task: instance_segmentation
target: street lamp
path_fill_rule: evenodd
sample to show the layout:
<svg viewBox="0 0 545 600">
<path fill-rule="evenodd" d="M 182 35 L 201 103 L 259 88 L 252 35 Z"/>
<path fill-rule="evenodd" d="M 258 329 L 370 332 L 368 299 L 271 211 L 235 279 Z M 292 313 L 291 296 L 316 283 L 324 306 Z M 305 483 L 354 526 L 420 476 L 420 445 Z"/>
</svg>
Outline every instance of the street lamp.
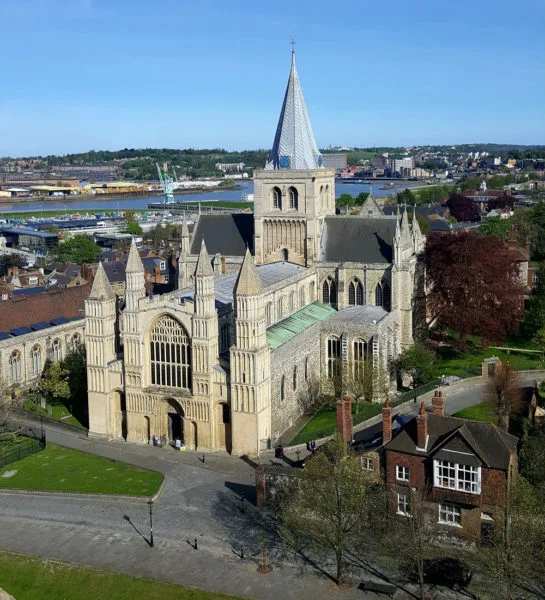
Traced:
<svg viewBox="0 0 545 600">
<path fill-rule="evenodd" d="M 149 543 L 150 547 L 154 547 L 153 528 L 153 517 L 152 513 L 153 501 L 151 498 L 148 502 L 149 509 L 150 529 L 150 541 Z"/>
</svg>

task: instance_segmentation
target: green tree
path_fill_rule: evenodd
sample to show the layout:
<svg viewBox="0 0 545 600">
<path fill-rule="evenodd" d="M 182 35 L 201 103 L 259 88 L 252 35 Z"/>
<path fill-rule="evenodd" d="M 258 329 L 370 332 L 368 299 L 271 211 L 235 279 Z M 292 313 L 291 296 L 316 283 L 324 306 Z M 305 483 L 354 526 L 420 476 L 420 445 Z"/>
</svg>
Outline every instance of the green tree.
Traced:
<svg viewBox="0 0 545 600">
<path fill-rule="evenodd" d="M 323 555 L 332 553 L 335 557 L 336 569 L 336 583 L 341 586 L 343 578 L 343 559 L 346 551 L 353 547 L 359 531 L 366 521 L 367 511 L 367 483 L 359 460 L 343 440 L 337 437 L 319 450 L 306 464 L 301 479 L 296 486 L 286 491 L 280 510 L 282 535 L 287 544 L 299 552 L 304 551 Z"/>
<path fill-rule="evenodd" d="M 16 253 L 11 254 L 5 254 L 0 257 L 0 265 L 4 266 L 7 269 L 14 267 L 22 267 L 26 262 L 24 255 Z"/>
<path fill-rule="evenodd" d="M 125 231 L 133 235 L 143 235 L 143 230 L 139 223 L 137 222 L 135 213 L 133 211 L 129 211 L 125 213 Z"/>
<path fill-rule="evenodd" d="M 515 475 L 508 486 L 504 507 L 493 514 L 493 532 L 487 544 L 481 547 L 479 555 L 480 561 L 492 579 L 504 585 L 506 600 L 512 600 L 517 597 L 516 588 L 520 586 L 531 586 L 534 590 L 539 584 L 543 584 L 544 577 L 542 560 L 543 544 L 545 537 L 545 512 L 542 504 L 532 487 L 521 475 Z"/>
<path fill-rule="evenodd" d="M 63 366 L 61 362 L 55 361 L 47 361 L 41 378 L 38 387 L 40 390 L 50 402 L 61 401 L 67 400 L 70 396 L 71 391 L 68 380 L 68 370 Z"/>
<path fill-rule="evenodd" d="M 395 365 L 398 371 L 412 377 L 414 387 L 426 384 L 433 379 L 433 368 L 436 358 L 434 352 L 422 344 L 418 343 L 405 349 L 396 360 Z"/>
<path fill-rule="evenodd" d="M 358 206 L 362 206 L 369 195 L 369 193 L 363 192 L 361 192 L 355 199 L 355 205 Z"/>
<path fill-rule="evenodd" d="M 349 194 L 341 194 L 341 196 L 340 197 L 336 199 L 336 207 L 340 209 L 343 209 L 347 210 L 351 207 L 355 205 L 355 199 Z"/>
<path fill-rule="evenodd" d="M 503 219 L 500 217 L 488 217 L 479 228 L 480 233 L 487 236 L 494 236 L 504 240 L 507 238 L 511 229 L 511 223 L 510 219 Z"/>
<path fill-rule="evenodd" d="M 416 214 L 416 218 L 421 232 L 424 236 L 426 236 L 430 233 L 431 229 L 431 225 L 428 219 L 422 216 Z"/>
<path fill-rule="evenodd" d="M 543 501 L 545 498 L 545 426 L 542 424 L 532 424 L 525 420 L 519 455 L 519 465 L 520 473 L 536 490 L 540 495 Z"/>
<path fill-rule="evenodd" d="M 102 249 L 93 242 L 91 238 L 81 235 L 76 235 L 58 246 L 57 251 L 57 257 L 60 262 L 71 262 L 80 265 L 94 262 L 102 250 Z"/>
<path fill-rule="evenodd" d="M 532 290 L 528 299 L 523 324 L 523 329 L 528 336 L 534 338 L 540 345 L 543 341 L 542 336 L 542 332 L 545 327 L 545 263 L 541 263 L 537 273 L 537 281 L 535 286 Z"/>
<path fill-rule="evenodd" d="M 68 382 L 70 393 L 68 400 L 70 412 L 77 418 L 80 423 L 85 424 L 87 421 L 87 380 L 86 353 L 84 344 L 78 344 L 71 352 L 67 354 L 63 362 L 63 368 L 67 370 L 68 374 Z"/>
</svg>

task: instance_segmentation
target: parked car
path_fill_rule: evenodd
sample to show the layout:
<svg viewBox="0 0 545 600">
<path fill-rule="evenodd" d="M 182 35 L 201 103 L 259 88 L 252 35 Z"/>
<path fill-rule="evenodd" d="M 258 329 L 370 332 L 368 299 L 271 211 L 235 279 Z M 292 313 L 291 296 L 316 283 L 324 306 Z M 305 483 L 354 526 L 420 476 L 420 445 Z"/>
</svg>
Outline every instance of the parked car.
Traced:
<svg viewBox="0 0 545 600">
<path fill-rule="evenodd" d="M 454 558 L 441 558 L 443 559 L 429 560 L 425 561 L 424 566 L 424 579 L 426 583 L 445 586 L 457 590 L 467 587 L 471 581 L 472 575 L 472 571 L 466 564 L 459 560 Z"/>
</svg>

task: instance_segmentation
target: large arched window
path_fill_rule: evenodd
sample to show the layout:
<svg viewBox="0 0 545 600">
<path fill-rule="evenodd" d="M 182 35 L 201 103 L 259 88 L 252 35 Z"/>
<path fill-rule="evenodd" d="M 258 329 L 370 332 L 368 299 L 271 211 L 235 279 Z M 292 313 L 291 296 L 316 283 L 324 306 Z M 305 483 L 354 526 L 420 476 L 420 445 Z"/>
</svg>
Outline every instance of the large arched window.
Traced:
<svg viewBox="0 0 545 600">
<path fill-rule="evenodd" d="M 81 343 L 82 343 L 81 339 L 81 335 L 78 333 L 74 333 L 74 334 L 71 339 L 70 346 L 71 346 L 71 350 L 75 352 L 78 348 Z"/>
<path fill-rule="evenodd" d="M 52 349 L 53 358 L 54 360 L 60 362 L 62 359 L 62 350 L 61 341 L 58 339 L 53 340 Z"/>
<path fill-rule="evenodd" d="M 337 295 L 336 284 L 330 277 L 324 280 L 322 287 L 322 300 L 323 304 L 335 307 L 337 303 Z"/>
<path fill-rule="evenodd" d="M 21 353 L 18 351 L 13 351 L 9 359 L 9 364 L 8 377 L 9 383 L 15 383 L 21 379 Z"/>
<path fill-rule="evenodd" d="M 367 343 L 362 340 L 355 340 L 353 343 L 353 374 L 356 381 L 360 381 L 364 378 L 365 363 L 367 359 Z"/>
<path fill-rule="evenodd" d="M 272 200 L 272 204 L 273 208 L 278 209 L 282 209 L 282 193 L 279 187 L 276 186 L 272 188 L 271 192 Z"/>
<path fill-rule="evenodd" d="M 378 306 L 383 306 L 383 291 L 382 284 L 378 282 L 375 288 L 375 305 Z"/>
<path fill-rule="evenodd" d="M 42 368 L 42 352 L 41 347 L 37 345 L 32 348 L 31 355 L 31 375 L 34 376 L 41 374 Z"/>
<path fill-rule="evenodd" d="M 354 279 L 349 283 L 348 292 L 348 305 L 363 305 L 364 303 L 363 285 L 361 283 L 358 279 Z"/>
<path fill-rule="evenodd" d="M 292 209 L 298 210 L 298 192 L 296 188 L 294 187 L 290 187 L 288 191 L 289 203 L 289 208 Z"/>
<path fill-rule="evenodd" d="M 327 375 L 330 379 L 339 378 L 341 371 L 341 341 L 339 338 L 331 337 L 327 341 Z"/>
<path fill-rule="evenodd" d="M 181 324 L 171 316 L 165 315 L 157 320 L 150 334 L 150 355 L 151 381 L 153 385 L 178 388 L 191 389 L 192 379 L 192 366 L 191 347 L 189 337 Z"/>
</svg>

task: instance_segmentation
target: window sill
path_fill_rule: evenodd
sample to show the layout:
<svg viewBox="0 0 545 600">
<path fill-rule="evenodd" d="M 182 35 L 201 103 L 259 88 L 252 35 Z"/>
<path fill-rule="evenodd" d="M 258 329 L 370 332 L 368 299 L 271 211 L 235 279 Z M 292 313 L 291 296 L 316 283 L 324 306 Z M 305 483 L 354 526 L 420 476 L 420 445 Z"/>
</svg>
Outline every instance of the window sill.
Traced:
<svg viewBox="0 0 545 600">
<path fill-rule="evenodd" d="M 439 520 L 438 523 L 438 524 L 442 525 L 459 529 L 463 529 L 462 525 L 456 524 L 455 523 L 443 522 Z"/>
<path fill-rule="evenodd" d="M 411 514 L 406 512 L 397 511 L 396 515 L 406 517 L 411 517 Z"/>
</svg>

